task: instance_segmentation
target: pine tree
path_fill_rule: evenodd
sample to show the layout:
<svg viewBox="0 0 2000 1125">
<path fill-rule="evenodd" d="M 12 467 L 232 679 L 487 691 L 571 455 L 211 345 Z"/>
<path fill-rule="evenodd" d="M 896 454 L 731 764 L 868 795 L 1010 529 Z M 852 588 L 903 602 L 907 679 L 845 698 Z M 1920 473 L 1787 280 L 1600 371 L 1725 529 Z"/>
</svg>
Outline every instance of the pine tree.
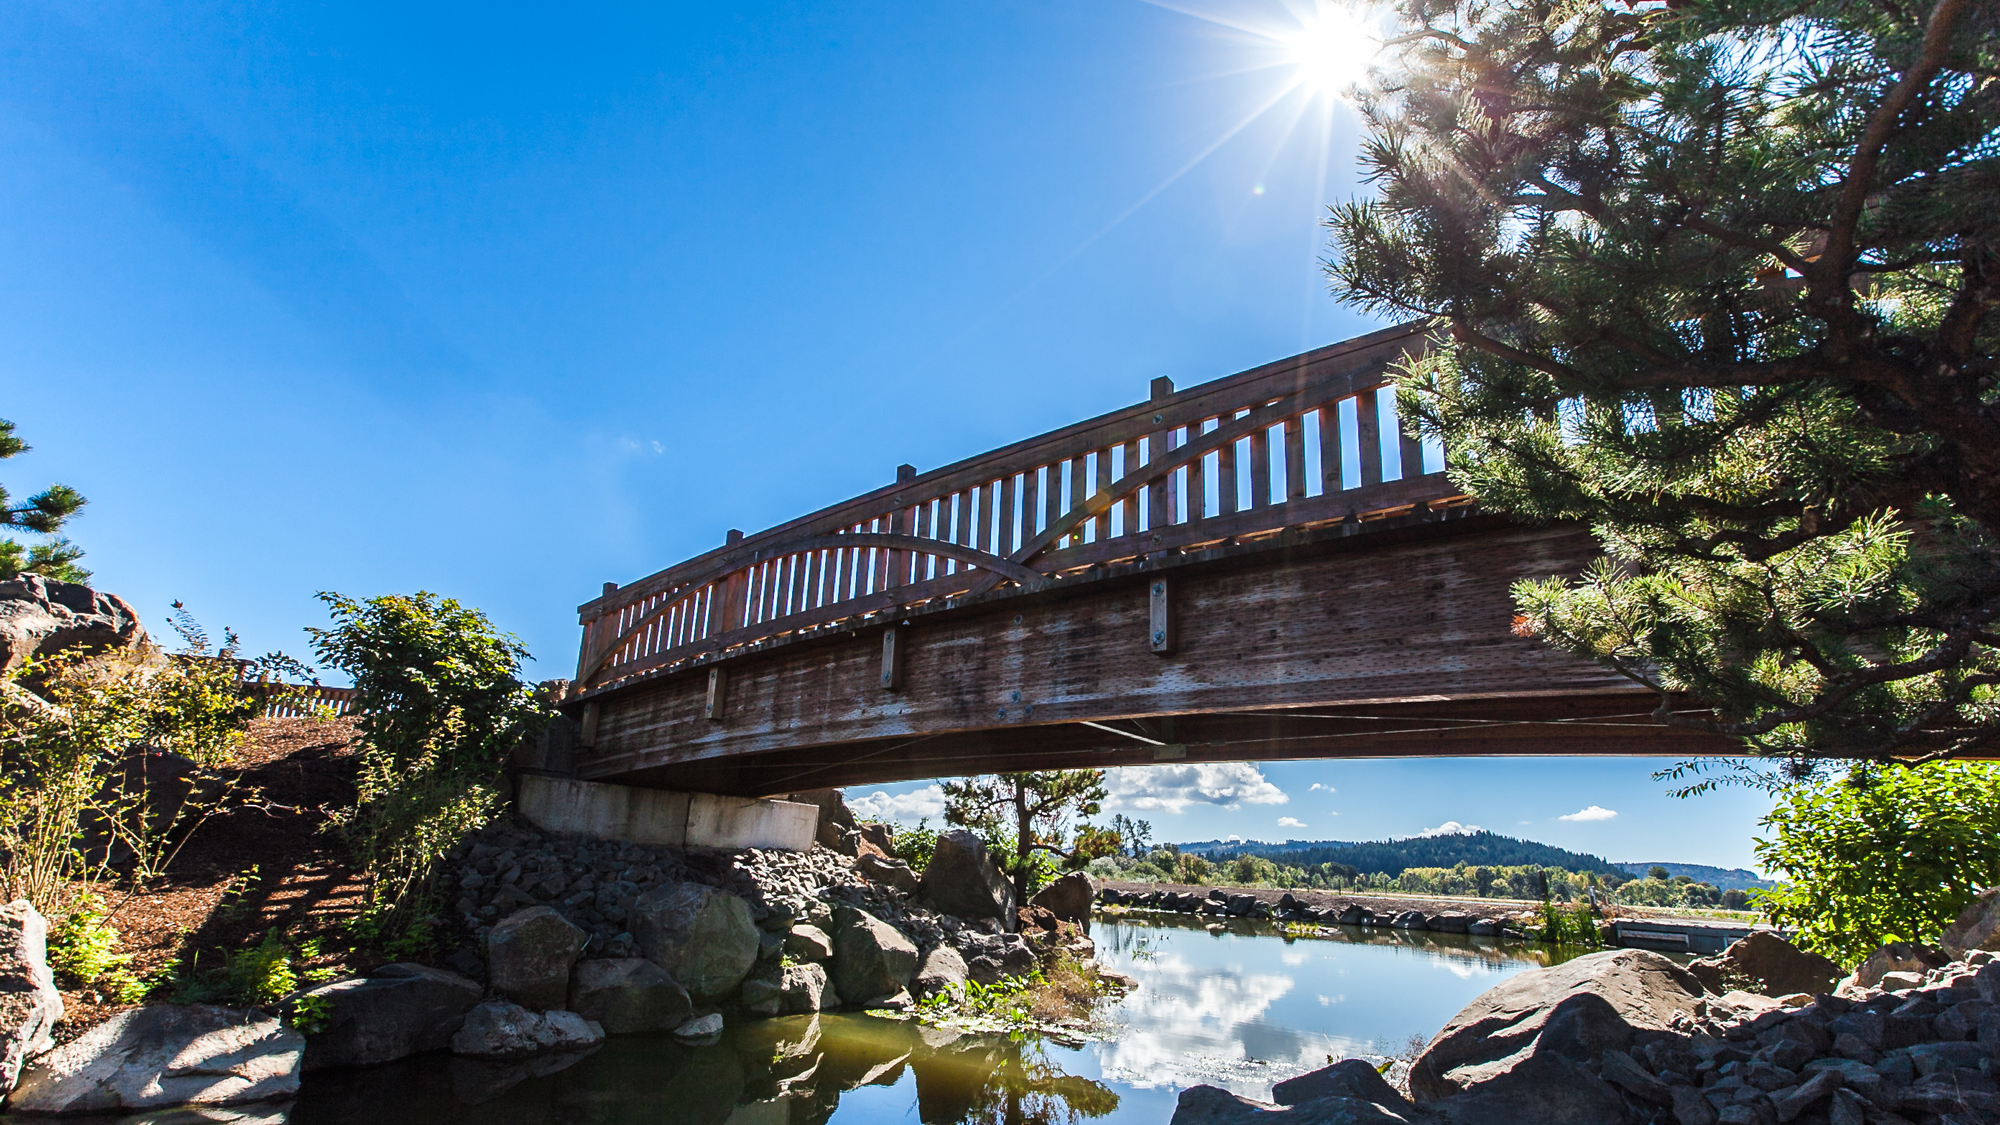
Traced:
<svg viewBox="0 0 2000 1125">
<path fill-rule="evenodd" d="M 1021 772 L 971 777 L 944 784 L 947 822 L 1011 844 L 1011 872 L 1018 902 L 1025 905 L 1036 886 L 1035 860 L 1038 854 L 1072 859 L 1076 851 L 1068 842 L 1072 820 L 1098 815 L 1107 796 L 1102 769 Z"/>
<path fill-rule="evenodd" d="M 28 546 L 8 537 L 0 537 L 0 581 L 31 572 L 54 580 L 83 583 L 89 579 L 91 573 L 76 564 L 83 551 L 61 538 Z M 0 527 L 23 530 L 43 535 L 54 535 L 87 501 L 73 489 L 58 483 L 27 499 L 25 503 L 16 507 L 4 486 L 0 486 Z M 16 434 L 14 423 L 0 418 L 0 460 L 15 457 L 31 449 Z"/>
<path fill-rule="evenodd" d="M 1827 758 L 1920 760 L 1979 752 L 2000 736 L 2000 629 L 2000 405 L 1995 386 L 2000 304 L 2000 10 L 1990 0 L 1648 3 L 1402 1 L 1391 61 L 1362 99 L 1374 198 L 1333 208 L 1330 275 L 1342 300 L 1437 326 L 1436 345 L 1398 371 L 1399 405 L 1448 447 L 1451 477 L 1491 509 L 1531 521 L 1583 521 L 1605 546 L 1604 562 L 1584 575 L 1520 584 L 1516 630 L 1601 662 L 1658 694 L 1658 721 L 1727 734 L 1784 765 L 1768 778 L 1810 775 Z"/>
</svg>

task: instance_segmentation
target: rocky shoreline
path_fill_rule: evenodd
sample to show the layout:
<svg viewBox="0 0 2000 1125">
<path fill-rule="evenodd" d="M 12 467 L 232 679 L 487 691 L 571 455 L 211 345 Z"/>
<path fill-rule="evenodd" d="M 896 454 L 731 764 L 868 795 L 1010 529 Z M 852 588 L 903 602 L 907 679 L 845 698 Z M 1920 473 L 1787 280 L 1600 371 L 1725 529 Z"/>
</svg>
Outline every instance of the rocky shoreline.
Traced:
<svg viewBox="0 0 2000 1125">
<path fill-rule="evenodd" d="M 400 963 L 293 993 L 274 1011 L 156 1003 L 123 1011 L 58 1047 L 48 1033 L 63 1012 L 45 957 L 46 924 L 26 901 L 0 910 L 0 1083 L 10 1113 L 101 1113 L 277 1101 L 294 1095 L 303 1072 L 379 1065 L 430 1051 L 510 1066 L 508 1082 L 559 1069 L 612 1035 L 665 1031 L 691 1043 L 710 1042 L 735 1020 L 839 1010 L 907 1010 L 928 996 L 1033 973 L 1063 958 L 1089 965 L 1095 950 L 1086 933 L 1094 888 L 1082 874 L 1060 878 L 1023 907 L 976 835 L 945 833 L 921 874 L 891 855 L 886 831 L 843 824 L 837 797 L 826 803 L 821 843 L 804 852 L 683 850 L 550 834 L 511 816 L 467 840 L 449 879 L 467 942 L 438 965 Z"/>
<path fill-rule="evenodd" d="M 1171 1125 L 1714 1125 L 1962 1125 L 2000 1120 L 2000 958 L 2000 890 L 1986 892 L 1945 934 L 1941 950 L 1905 943 L 1884 947 L 1843 980 L 1832 962 L 1794 948 L 1773 933 L 1752 934 L 1719 956 L 1684 967 L 1659 954 L 1638 950 L 1603 951 L 1511 978 L 1477 998 L 1443 1028 L 1409 1067 L 1407 1089 L 1394 1087 L 1366 1060 L 1346 1059 L 1274 1087 L 1274 1103 L 1262 1103 L 1204 1085 L 1183 1092 Z"/>
</svg>

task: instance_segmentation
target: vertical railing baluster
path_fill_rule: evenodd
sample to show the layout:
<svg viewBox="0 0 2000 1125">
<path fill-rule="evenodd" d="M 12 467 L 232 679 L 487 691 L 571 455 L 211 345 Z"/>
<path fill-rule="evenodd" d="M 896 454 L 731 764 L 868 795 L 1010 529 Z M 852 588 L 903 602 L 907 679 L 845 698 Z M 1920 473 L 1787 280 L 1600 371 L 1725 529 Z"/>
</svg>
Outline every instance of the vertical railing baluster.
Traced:
<svg viewBox="0 0 2000 1125">
<path fill-rule="evenodd" d="M 1301 415 L 1286 420 L 1284 424 L 1284 459 L 1286 478 L 1285 496 L 1288 502 L 1302 500 L 1307 496 L 1307 484 L 1305 472 L 1305 418 Z"/>
<path fill-rule="evenodd" d="M 1343 484 L 1342 461 L 1342 442 L 1339 430 L 1339 411 L 1337 402 L 1321 404 L 1318 412 L 1320 463 L 1319 468 L 1323 495 L 1331 495 L 1341 491 Z"/>
<path fill-rule="evenodd" d="M 1241 482 L 1238 461 L 1239 440 L 1222 445 L 1217 452 L 1218 518 L 1233 515 L 1239 508 Z M 1235 422 L 1235 411 L 1230 411 L 1223 414 L 1218 420 L 1219 425 Z"/>
<path fill-rule="evenodd" d="M 1250 434 L 1250 509 L 1261 511 L 1271 504 L 1271 469 L 1269 426 L 1258 425 Z"/>
<path fill-rule="evenodd" d="M 1383 482 L 1382 450 L 1379 427 L 1379 412 L 1376 389 L 1369 389 L 1356 396 L 1356 431 L 1358 452 L 1359 486 L 1363 488 Z"/>
<path fill-rule="evenodd" d="M 1136 491 L 1126 495 L 1119 502 L 1123 535 L 1135 535 L 1140 531 L 1139 509 L 1141 495 Z M 1123 458 L 1121 476 L 1129 476 L 1142 465 L 1140 440 L 1134 439 L 1123 444 Z"/>
</svg>

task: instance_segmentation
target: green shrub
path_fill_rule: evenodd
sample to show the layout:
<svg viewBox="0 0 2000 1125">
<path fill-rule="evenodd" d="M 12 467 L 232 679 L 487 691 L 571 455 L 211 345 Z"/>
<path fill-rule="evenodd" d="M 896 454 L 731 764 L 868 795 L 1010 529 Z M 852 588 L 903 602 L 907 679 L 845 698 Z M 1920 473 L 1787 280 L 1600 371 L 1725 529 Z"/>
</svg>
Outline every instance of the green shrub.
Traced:
<svg viewBox="0 0 2000 1125">
<path fill-rule="evenodd" d="M 1797 928 L 1801 944 L 1844 965 L 1854 965 L 1883 943 L 1897 940 L 1934 940 L 1982 888 L 2000 883 L 2000 763 L 1938 762 L 1915 767 L 1859 765 L 1845 778 L 1798 786 L 1786 791 L 1763 823 L 1776 834 L 1755 844 L 1763 868 L 1784 874 L 1787 884 L 1761 893 L 1757 902 L 1775 924 Z"/>
<path fill-rule="evenodd" d="M 125 969 L 132 957 L 118 952 L 120 932 L 110 924 L 102 903 L 96 896 L 85 894 L 74 902 L 69 913 L 49 934 L 46 957 L 51 968 L 58 976 L 79 987 L 91 985 L 106 975 Z"/>
<path fill-rule="evenodd" d="M 272 1006 L 298 988 L 298 978 L 292 963 L 291 954 L 276 930 L 271 930 L 256 946 L 228 953 L 225 972 L 226 996 L 235 1003 L 263 1007 Z"/>
<path fill-rule="evenodd" d="M 430 908 L 435 876 L 444 857 L 468 834 L 489 822 L 503 805 L 503 768 L 512 749 L 549 719 L 549 713 L 517 675 L 526 650 L 516 638 L 498 632 L 482 612 L 427 592 L 359 601 L 322 592 L 335 623 L 331 629 L 309 631 L 320 660 L 352 676 L 360 710 L 358 804 L 339 819 L 340 828 L 370 878 L 372 896 L 388 932 L 408 929 Z"/>
<path fill-rule="evenodd" d="M 904 860 L 915 871 L 921 873 L 928 865 L 934 851 L 938 834 L 936 830 L 929 827 L 927 818 L 922 818 L 915 827 L 900 828 L 893 833 L 892 840 L 895 857 Z"/>
</svg>

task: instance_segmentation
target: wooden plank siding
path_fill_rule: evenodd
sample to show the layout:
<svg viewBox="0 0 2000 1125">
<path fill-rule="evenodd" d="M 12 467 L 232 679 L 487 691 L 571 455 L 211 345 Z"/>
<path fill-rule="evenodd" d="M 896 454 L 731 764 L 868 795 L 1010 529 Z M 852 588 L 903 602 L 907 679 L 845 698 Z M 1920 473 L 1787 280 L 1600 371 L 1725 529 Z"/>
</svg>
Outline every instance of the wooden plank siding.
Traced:
<svg viewBox="0 0 2000 1125">
<path fill-rule="evenodd" d="M 595 747 L 580 761 L 581 776 L 759 795 L 808 784 L 771 763 L 818 761 L 811 786 L 888 780 L 885 746 L 918 739 L 929 752 L 892 759 L 908 778 L 999 769 L 1104 765 L 1113 749 L 1137 754 L 1149 745 L 1081 724 L 1124 725 L 1154 741 L 1183 745 L 1189 760 L 1345 756 L 1403 752 L 1728 753 L 1734 745 L 1650 724 L 1651 700 L 1601 668 L 1513 634 L 1509 585 L 1518 578 L 1577 571 L 1596 555 L 1596 542 L 1579 527 L 1523 529 L 1486 516 L 1418 514 L 1375 521 L 1372 531 L 1342 534 L 1348 525 L 1136 563 L 1029 595 L 1001 595 L 897 616 L 901 690 L 881 691 L 881 629 L 863 626 L 732 658 L 728 721 L 702 720 L 703 677 L 679 674 L 605 698 Z M 1304 718 L 1333 707 L 1355 717 L 1383 707 L 1453 708 L 1452 721 L 1392 729 L 1352 720 Z M 1150 647 L 1150 580 L 1171 574 L 1175 635 L 1170 656 Z M 1615 720 L 1574 726 L 1578 715 Z"/>
</svg>

